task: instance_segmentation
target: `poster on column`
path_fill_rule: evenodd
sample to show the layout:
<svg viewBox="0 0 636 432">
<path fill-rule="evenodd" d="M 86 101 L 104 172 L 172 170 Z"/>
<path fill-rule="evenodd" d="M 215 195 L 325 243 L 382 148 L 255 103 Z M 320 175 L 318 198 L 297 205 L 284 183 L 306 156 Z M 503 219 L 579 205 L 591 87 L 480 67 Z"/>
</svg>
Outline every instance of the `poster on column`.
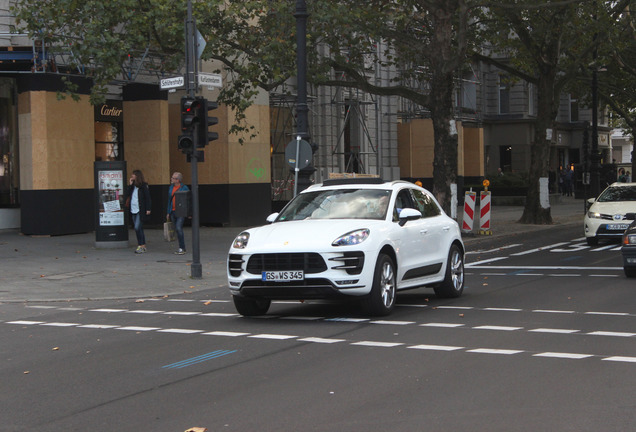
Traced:
<svg viewBox="0 0 636 432">
<path fill-rule="evenodd" d="M 127 188 L 126 161 L 96 161 L 94 164 L 95 220 L 96 247 L 128 247 L 128 212 L 125 205 Z"/>
<path fill-rule="evenodd" d="M 124 170 L 98 170 L 98 190 L 100 206 L 99 211 L 99 226 L 122 226 L 125 224 L 124 211 Z"/>
</svg>

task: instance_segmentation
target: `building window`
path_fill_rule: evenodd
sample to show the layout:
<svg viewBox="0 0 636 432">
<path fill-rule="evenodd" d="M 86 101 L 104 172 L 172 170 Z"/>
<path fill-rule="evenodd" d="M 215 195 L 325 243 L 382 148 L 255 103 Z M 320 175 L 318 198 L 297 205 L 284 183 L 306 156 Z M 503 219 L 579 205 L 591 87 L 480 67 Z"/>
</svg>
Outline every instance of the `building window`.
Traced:
<svg viewBox="0 0 636 432">
<path fill-rule="evenodd" d="M 499 146 L 500 158 L 500 168 L 505 172 L 512 172 L 512 157 L 511 155 L 512 151 L 512 147 L 508 145 Z"/>
<path fill-rule="evenodd" d="M 536 109 L 535 103 L 536 93 L 536 87 L 534 84 L 530 83 L 528 85 L 528 111 L 529 115 L 535 116 L 537 114 Z"/>
<path fill-rule="evenodd" d="M 123 124 L 123 113 L 122 102 L 117 100 L 109 100 L 104 104 L 95 107 L 95 124 L 94 128 L 95 134 L 95 161 L 124 161 L 122 134 Z"/>
<path fill-rule="evenodd" d="M 506 114 L 510 113 L 510 85 L 509 81 L 505 75 L 499 75 L 499 90 L 498 94 L 499 104 L 499 114 Z"/>
<path fill-rule="evenodd" d="M 578 99 L 573 99 L 570 95 L 570 122 L 575 122 L 579 121 L 579 106 Z"/>
<path fill-rule="evenodd" d="M 17 111 L 15 103 L 16 99 L 16 92 L 14 80 L 6 78 L 0 78 L 0 208 L 5 207 L 17 207 L 19 204 L 19 177 L 18 142 L 18 132 Z"/>
</svg>

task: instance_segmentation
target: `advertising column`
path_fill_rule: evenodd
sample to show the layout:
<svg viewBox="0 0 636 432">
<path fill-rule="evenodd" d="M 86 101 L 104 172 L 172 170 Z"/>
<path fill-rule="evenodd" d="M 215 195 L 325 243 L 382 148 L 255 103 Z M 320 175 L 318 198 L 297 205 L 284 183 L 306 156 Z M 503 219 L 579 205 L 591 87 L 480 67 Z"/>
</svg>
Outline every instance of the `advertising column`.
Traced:
<svg viewBox="0 0 636 432">
<path fill-rule="evenodd" d="M 99 161 L 94 163 L 95 189 L 96 239 L 95 246 L 103 248 L 123 248 L 128 247 L 128 215 L 125 207 L 126 175 L 126 161 L 113 161 L 107 162 Z"/>
</svg>

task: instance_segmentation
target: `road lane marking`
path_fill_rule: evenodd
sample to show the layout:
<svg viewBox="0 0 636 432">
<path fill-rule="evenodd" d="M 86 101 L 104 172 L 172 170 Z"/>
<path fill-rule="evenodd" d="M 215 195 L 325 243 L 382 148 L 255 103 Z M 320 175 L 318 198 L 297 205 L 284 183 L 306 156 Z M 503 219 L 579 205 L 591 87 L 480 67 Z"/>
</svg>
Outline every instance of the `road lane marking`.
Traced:
<svg viewBox="0 0 636 432">
<path fill-rule="evenodd" d="M 636 357 L 598 355 L 577 353 L 551 352 L 540 352 L 527 350 L 511 349 L 471 348 L 456 346 L 425 344 L 410 345 L 402 342 L 388 342 L 363 340 L 349 343 L 349 345 L 372 347 L 392 348 L 402 346 L 409 349 L 428 351 L 462 351 L 468 353 L 490 354 L 497 355 L 513 355 L 521 353 L 526 353 L 534 357 L 542 357 L 564 359 L 580 359 L 592 357 L 607 361 L 636 363 Z M 86 325 L 69 326 L 69 328 L 94 328 L 120 330 L 149 331 L 155 331 L 161 333 L 179 333 L 185 335 L 196 334 L 218 336 L 245 336 L 251 338 L 288 340 L 296 342 L 310 342 L 328 344 L 346 342 L 346 339 L 323 338 L 317 337 L 301 337 L 288 335 L 266 334 L 252 335 L 248 333 L 214 331 L 205 333 L 197 329 L 165 329 L 153 327 L 122 327 L 113 325 L 93 324 L 84 324 Z M 212 353 L 168 365 L 178 369 L 177 364 L 185 366 L 222 355 L 223 349 Z M 530 330 L 536 332 L 575 333 L 579 330 L 538 328 Z M 20 320 L 5 323 L 10 324 L 23 324 L 36 325 L 59 324 L 54 322 L 50 323 L 35 321 Z M 601 336 L 636 336 L 632 333 L 602 332 L 589 333 Z M 230 353 L 237 351 L 226 351 Z"/>
<path fill-rule="evenodd" d="M 450 328 L 455 328 L 464 326 L 464 324 L 454 323 L 423 323 L 425 324 L 421 324 L 418 326 L 429 327 Z"/>
<path fill-rule="evenodd" d="M 203 313 L 199 315 L 201 316 L 218 317 L 236 317 L 240 315 L 236 313 Z"/>
<path fill-rule="evenodd" d="M 636 363 L 636 357 L 615 356 L 610 356 L 612 357 L 603 358 L 600 360 L 606 361 L 625 362 L 627 362 Z"/>
<path fill-rule="evenodd" d="M 239 332 L 219 331 L 213 331 L 211 332 L 200 333 L 203 335 L 219 336 L 223 336 L 232 337 L 246 336 L 250 334 L 250 333 Z"/>
<path fill-rule="evenodd" d="M 64 327 L 70 327 L 77 326 L 80 324 L 78 323 L 67 323 L 57 322 L 54 322 L 50 323 L 46 323 L 40 324 L 44 326 Z"/>
<path fill-rule="evenodd" d="M 524 352 L 523 350 L 516 350 L 498 349 L 478 348 L 476 349 L 471 349 L 466 351 L 466 352 L 473 353 L 494 354 L 501 355 L 511 355 L 518 354 Z"/>
<path fill-rule="evenodd" d="M 411 321 L 400 321 L 382 320 L 379 320 L 375 321 L 370 321 L 371 324 L 395 325 L 408 325 L 415 324 L 415 322 Z"/>
<path fill-rule="evenodd" d="M 601 336 L 624 337 L 631 337 L 636 336 L 636 333 L 621 332 L 601 331 L 594 331 L 586 334 L 590 335 Z"/>
<path fill-rule="evenodd" d="M 541 247 L 512 254 L 510 255 L 513 256 L 521 256 L 529 254 L 536 252 L 547 250 L 561 246 L 568 244 L 570 243 L 568 242 L 560 242 L 562 243 L 557 243 L 552 245 Z"/>
<path fill-rule="evenodd" d="M 573 314 L 577 313 L 575 311 L 561 310 L 551 310 L 539 309 L 535 309 L 537 310 L 532 310 L 532 312 L 539 313 L 546 313 L 565 314 Z"/>
<path fill-rule="evenodd" d="M 542 353 L 535 354 L 532 356 L 537 357 L 557 358 L 562 359 L 583 359 L 593 357 L 593 355 L 589 354 L 564 353 L 556 352 L 546 352 Z"/>
<path fill-rule="evenodd" d="M 426 345 L 422 344 L 422 345 L 407 346 L 408 349 L 430 350 L 445 351 L 454 351 L 458 350 L 465 349 L 465 347 L 452 346 L 432 345 Z"/>
<path fill-rule="evenodd" d="M 487 325 L 484 325 L 480 326 L 472 327 L 473 329 L 482 330 L 486 330 L 505 331 L 515 331 L 523 329 L 523 327 L 517 327 L 501 326 Z"/>
<path fill-rule="evenodd" d="M 145 314 L 160 314 L 165 313 L 165 311 L 151 310 L 128 310 L 130 311 L 126 311 L 126 313 Z"/>
<path fill-rule="evenodd" d="M 112 329 L 120 327 L 119 325 L 115 325 L 95 324 L 89 324 L 87 325 L 82 325 L 78 326 L 78 328 L 82 328 L 99 329 Z"/>
<path fill-rule="evenodd" d="M 204 330 L 184 329 L 176 329 L 172 328 L 174 329 L 165 329 L 157 330 L 157 332 L 164 333 L 189 334 L 193 334 L 200 333 L 204 332 Z"/>
<path fill-rule="evenodd" d="M 251 335 L 247 337 L 253 338 L 266 339 L 279 340 L 283 340 L 297 338 L 297 336 L 290 335 L 272 334 L 257 334 L 255 335 Z"/>
<path fill-rule="evenodd" d="M 387 348 L 399 346 L 404 345 L 404 343 L 385 342 L 369 341 L 359 341 L 361 342 L 355 342 L 350 344 L 353 345 L 359 346 L 380 347 L 387 347 Z"/>
<path fill-rule="evenodd" d="M 627 313 L 610 312 L 606 312 L 588 311 L 590 312 L 586 312 L 583 314 L 592 315 L 596 315 L 615 316 L 628 316 L 631 314 Z"/>
<path fill-rule="evenodd" d="M 347 341 L 343 339 L 323 338 L 315 337 L 308 337 L 306 338 L 297 339 L 300 341 L 307 342 L 321 343 L 326 344 L 338 343 Z"/>
<path fill-rule="evenodd" d="M 530 332 L 545 333 L 566 334 L 571 334 L 579 332 L 581 330 L 569 329 L 565 329 L 545 328 L 538 328 L 534 329 L 528 330 Z"/>
<path fill-rule="evenodd" d="M 18 321 L 13 321 L 7 322 L 7 324 L 26 325 L 37 325 L 42 324 L 45 322 L 37 321 L 31 321 L 22 320 Z"/>
<path fill-rule="evenodd" d="M 181 361 L 168 365 L 163 366 L 162 368 L 171 369 L 180 369 L 186 367 L 206 361 L 212 359 L 221 357 L 236 352 L 236 350 L 217 350 L 212 352 L 208 353 L 195 357 Z"/>
<path fill-rule="evenodd" d="M 479 261 L 478 263 L 470 264 L 466 265 L 466 267 L 477 269 L 489 269 L 487 270 L 497 269 L 504 270 L 502 269 L 517 270 L 585 270 L 608 271 L 623 271 L 623 267 L 600 267 L 570 266 L 490 266 L 492 265 L 484 266 L 479 266 Z"/>
<path fill-rule="evenodd" d="M 171 311 L 167 312 L 163 312 L 164 315 L 173 315 L 186 316 L 199 315 L 202 313 L 200 312 L 196 312 L 178 311 Z"/>
<path fill-rule="evenodd" d="M 114 313 L 128 312 L 128 310 L 124 309 L 107 309 L 104 308 L 100 309 L 90 309 L 89 311 L 93 312 L 97 312 Z"/>
</svg>

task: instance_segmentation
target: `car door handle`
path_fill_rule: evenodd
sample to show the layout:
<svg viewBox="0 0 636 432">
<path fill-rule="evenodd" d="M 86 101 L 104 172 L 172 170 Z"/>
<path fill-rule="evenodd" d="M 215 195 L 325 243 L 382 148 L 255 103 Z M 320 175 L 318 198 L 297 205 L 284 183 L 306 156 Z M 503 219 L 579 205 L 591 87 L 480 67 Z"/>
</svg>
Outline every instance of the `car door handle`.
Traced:
<svg viewBox="0 0 636 432">
<path fill-rule="evenodd" d="M 441 228 L 445 231 L 449 231 L 450 230 L 450 226 L 445 226 Z"/>
<path fill-rule="evenodd" d="M 421 231 L 420 229 L 420 234 L 422 235 L 426 235 L 428 232 L 428 230 L 426 229 L 422 229 Z"/>
</svg>

